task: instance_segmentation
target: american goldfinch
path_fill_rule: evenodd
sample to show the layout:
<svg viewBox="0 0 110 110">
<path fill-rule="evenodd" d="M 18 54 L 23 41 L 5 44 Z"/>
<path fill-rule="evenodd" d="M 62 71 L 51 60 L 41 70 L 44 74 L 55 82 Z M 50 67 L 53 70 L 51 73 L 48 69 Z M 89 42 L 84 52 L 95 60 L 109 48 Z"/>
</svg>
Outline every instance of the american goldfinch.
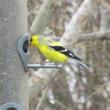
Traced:
<svg viewBox="0 0 110 110">
<path fill-rule="evenodd" d="M 38 36 L 40 35 L 33 35 L 30 40 L 30 44 L 36 47 L 37 47 L 37 48 L 44 57 L 50 61 L 56 63 L 62 63 L 75 62 L 83 66 L 84 67 L 89 68 L 83 63 L 82 62 L 82 61 L 79 57 L 75 56 L 73 52 L 70 50 L 63 47 L 60 43 L 56 41 L 50 44 L 50 45 L 45 41 L 47 40 L 41 37 Z"/>
</svg>

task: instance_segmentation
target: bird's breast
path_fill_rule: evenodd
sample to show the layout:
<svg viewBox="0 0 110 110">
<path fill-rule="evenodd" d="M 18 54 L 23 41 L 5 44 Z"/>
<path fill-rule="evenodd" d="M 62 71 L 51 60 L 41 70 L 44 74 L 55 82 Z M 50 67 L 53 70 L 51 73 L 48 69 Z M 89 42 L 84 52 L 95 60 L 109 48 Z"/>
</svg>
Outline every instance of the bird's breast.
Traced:
<svg viewBox="0 0 110 110">
<path fill-rule="evenodd" d="M 57 51 L 56 51 L 53 49 L 47 46 L 43 46 L 39 49 L 40 51 L 44 56 L 46 58 L 50 61 L 57 63 L 62 63 L 67 61 L 68 59 L 69 58 L 65 55 Z"/>
</svg>

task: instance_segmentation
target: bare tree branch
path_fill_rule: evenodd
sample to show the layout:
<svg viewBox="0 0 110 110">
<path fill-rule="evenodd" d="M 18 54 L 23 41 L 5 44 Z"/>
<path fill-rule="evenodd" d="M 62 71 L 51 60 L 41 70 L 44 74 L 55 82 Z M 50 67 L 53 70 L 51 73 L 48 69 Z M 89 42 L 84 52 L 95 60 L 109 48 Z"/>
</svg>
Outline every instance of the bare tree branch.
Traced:
<svg viewBox="0 0 110 110">
<path fill-rule="evenodd" d="M 80 39 L 79 37 L 78 41 L 74 44 L 86 41 L 97 40 L 101 39 L 102 40 L 106 39 L 110 39 L 110 30 L 109 29 L 107 30 L 108 25 L 107 21 L 109 21 L 107 19 L 108 11 L 105 7 L 104 9 L 105 1 L 102 0 L 101 3 L 101 20 L 100 31 L 89 33 L 84 34 L 80 34 Z"/>
<path fill-rule="evenodd" d="M 30 32 L 31 36 L 33 34 L 39 33 L 37 34 L 42 34 L 45 29 L 46 28 L 50 17 L 52 12 L 52 5 L 54 1 L 55 0 L 45 0 L 42 6 L 41 7 L 39 12 L 38 15 L 35 16 L 35 19 L 31 27 Z"/>
<path fill-rule="evenodd" d="M 82 4 L 81 6 L 76 13 L 72 18 L 70 22 L 66 28 L 66 29 L 61 40 L 61 43 L 67 47 L 71 47 L 72 45 L 77 44 L 75 43 L 79 40 L 80 36 L 78 33 L 80 33 L 82 28 L 85 27 L 85 22 L 87 22 L 87 21 L 92 14 L 93 16 L 93 14 L 96 10 L 97 9 L 99 4 L 99 0 L 85 0 Z"/>
<path fill-rule="evenodd" d="M 93 94 L 91 94 L 87 97 L 85 102 L 87 102 L 89 100 L 100 91 L 102 91 L 104 88 L 108 83 L 103 83 L 105 84 L 100 85 L 99 89 L 98 87 L 94 92 L 91 93 Z"/>
<path fill-rule="evenodd" d="M 106 15 L 108 15 L 108 11 L 106 7 L 106 2 L 103 0 L 101 0 L 101 4 L 100 8 L 101 14 L 101 19 L 100 30 L 106 30 L 108 26 L 108 19 L 107 21 L 108 16 Z"/>
<path fill-rule="evenodd" d="M 44 91 L 42 96 L 35 110 L 39 110 L 41 105 L 42 104 L 46 94 L 48 90 L 48 86 L 47 86 Z"/>
<path fill-rule="evenodd" d="M 83 34 L 79 36 L 81 36 L 77 42 L 75 43 L 80 43 L 81 42 L 94 40 L 105 39 L 110 39 L 110 30 L 105 30 L 107 31 L 101 31 L 89 33 Z"/>
</svg>

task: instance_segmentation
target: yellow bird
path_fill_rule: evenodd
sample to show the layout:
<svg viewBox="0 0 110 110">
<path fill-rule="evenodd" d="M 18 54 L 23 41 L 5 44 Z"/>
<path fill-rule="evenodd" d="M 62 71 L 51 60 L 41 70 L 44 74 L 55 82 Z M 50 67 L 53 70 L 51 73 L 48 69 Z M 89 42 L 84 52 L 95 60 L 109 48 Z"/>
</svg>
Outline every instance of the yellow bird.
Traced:
<svg viewBox="0 0 110 110">
<path fill-rule="evenodd" d="M 60 43 L 61 42 L 53 42 L 53 46 L 52 43 L 50 46 L 46 41 L 46 39 L 42 38 L 38 35 L 33 35 L 30 40 L 30 44 L 36 47 L 45 58 L 52 62 L 58 63 L 62 63 L 75 62 L 83 66 L 84 67 L 89 68 L 83 63 L 82 62 L 82 61 L 79 57 L 75 56 L 73 52 L 70 50 L 63 47 Z"/>
</svg>

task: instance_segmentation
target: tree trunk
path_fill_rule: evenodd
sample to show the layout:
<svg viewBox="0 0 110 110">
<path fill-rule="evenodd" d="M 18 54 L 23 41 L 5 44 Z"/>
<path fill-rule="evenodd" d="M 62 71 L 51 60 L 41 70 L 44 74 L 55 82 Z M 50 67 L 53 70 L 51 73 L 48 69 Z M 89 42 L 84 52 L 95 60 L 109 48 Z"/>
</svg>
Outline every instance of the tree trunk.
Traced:
<svg viewBox="0 0 110 110">
<path fill-rule="evenodd" d="M 20 60 L 16 49 L 16 45 L 17 43 L 18 37 L 23 36 L 27 31 L 27 1 L 25 0 L 0 0 L 0 105 L 1 105 L 12 102 L 16 103 L 23 106 L 23 110 L 28 110 L 28 79 L 27 74 L 25 74 Z"/>
</svg>

